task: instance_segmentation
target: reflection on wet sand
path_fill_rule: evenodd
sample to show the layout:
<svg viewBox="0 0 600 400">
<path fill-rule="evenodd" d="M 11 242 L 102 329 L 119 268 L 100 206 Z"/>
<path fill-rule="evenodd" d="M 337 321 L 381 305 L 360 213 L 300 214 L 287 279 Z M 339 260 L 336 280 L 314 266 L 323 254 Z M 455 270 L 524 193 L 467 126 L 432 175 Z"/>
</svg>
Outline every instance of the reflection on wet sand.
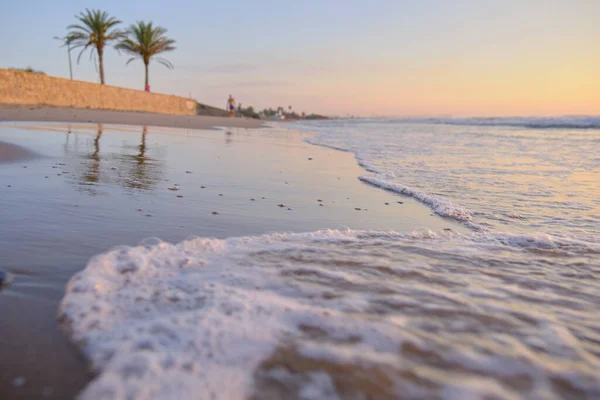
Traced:
<svg viewBox="0 0 600 400">
<path fill-rule="evenodd" d="M 129 166 L 127 176 L 123 181 L 123 186 L 135 189 L 141 189 L 148 190 L 153 189 L 154 185 L 161 179 L 160 167 L 160 163 L 146 155 L 147 147 L 146 141 L 148 132 L 148 127 L 144 126 L 142 130 L 141 142 L 138 148 L 138 155 L 126 155 L 122 160 Z"/>
<path fill-rule="evenodd" d="M 140 144 L 135 147 L 135 154 L 127 154 L 131 146 L 122 145 L 122 154 L 117 154 L 101 150 L 101 142 L 105 127 L 102 124 L 98 124 L 96 134 L 93 141 L 93 148 L 89 150 L 79 148 L 77 141 L 77 133 L 75 137 L 75 143 L 69 144 L 71 133 L 66 133 L 65 154 L 73 156 L 80 159 L 80 163 L 83 167 L 82 172 L 73 174 L 74 184 L 84 191 L 92 195 L 101 194 L 97 187 L 102 184 L 119 186 L 131 189 L 151 190 L 155 187 L 156 183 L 162 180 L 164 162 L 148 156 L 148 147 L 147 143 L 148 127 L 143 125 Z M 110 169 L 101 168 L 106 160 L 106 166 L 111 165 Z M 74 170 L 78 164 L 74 163 Z"/>
<path fill-rule="evenodd" d="M 100 139 L 103 132 L 103 128 L 102 124 L 98 124 L 97 134 L 94 140 L 94 152 L 87 156 L 87 157 L 90 162 L 88 171 L 84 174 L 83 179 L 84 182 L 93 183 L 99 182 L 100 178 L 100 155 L 99 157 L 100 149 Z"/>
</svg>

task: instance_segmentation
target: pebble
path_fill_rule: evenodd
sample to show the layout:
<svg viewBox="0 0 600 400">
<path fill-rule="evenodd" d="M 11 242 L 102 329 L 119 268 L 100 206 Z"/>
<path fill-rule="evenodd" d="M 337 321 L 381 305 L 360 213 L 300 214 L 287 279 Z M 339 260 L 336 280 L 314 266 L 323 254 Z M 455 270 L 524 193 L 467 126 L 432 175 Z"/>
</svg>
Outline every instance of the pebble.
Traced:
<svg viewBox="0 0 600 400">
<path fill-rule="evenodd" d="M 218 215 L 219 213 L 215 211 L 214 211 L 210 214 L 214 215 Z"/>
<path fill-rule="evenodd" d="M 27 168 L 27 166 L 23 166 L 23 168 Z"/>
<path fill-rule="evenodd" d="M 291 211 L 293 209 L 290 208 L 288 208 L 286 209 Z"/>
<path fill-rule="evenodd" d="M 45 178 L 50 178 L 47 176 L 45 176 Z"/>
<path fill-rule="evenodd" d="M 312 160 L 314 159 L 309 157 L 308 160 Z"/>
<path fill-rule="evenodd" d="M 13 186 L 11 185 L 7 185 L 8 188 L 9 186 L 9 188 Z"/>
<path fill-rule="evenodd" d="M 152 217 L 152 214 L 147 214 L 144 216 L 148 217 Z"/>
<path fill-rule="evenodd" d="M 388 201 L 387 203 L 386 201 L 385 205 L 389 205 Z"/>
<path fill-rule="evenodd" d="M 223 194 L 219 194 L 219 196 L 223 196 Z"/>
<path fill-rule="evenodd" d="M 177 195 L 177 198 L 183 198 L 183 195 Z"/>
<path fill-rule="evenodd" d="M 283 204 L 279 204 L 278 207 L 282 208 L 285 207 L 287 207 Z"/>
<path fill-rule="evenodd" d="M 316 201 L 321 202 L 324 200 L 319 199 Z"/>
<path fill-rule="evenodd" d="M 0 271 L 0 288 L 5 285 L 8 284 L 9 280 L 9 276 L 8 273 L 1 270 Z"/>
<path fill-rule="evenodd" d="M 188 174 L 191 174 L 193 172 L 191 171 L 184 171 Z"/>
<path fill-rule="evenodd" d="M 319 204 L 319 206 L 325 206 L 323 204 Z"/>
<path fill-rule="evenodd" d="M 405 203 L 401 201 L 397 201 L 398 204 L 403 204 Z"/>
<path fill-rule="evenodd" d="M 255 199 L 253 198 L 249 199 L 252 201 L 255 201 Z"/>
<path fill-rule="evenodd" d="M 201 186 L 201 189 L 204 189 L 205 187 L 206 186 Z"/>
<path fill-rule="evenodd" d="M 16 378 L 12 381 L 13 386 L 17 387 L 21 387 L 25 385 L 26 381 L 26 380 L 24 377 L 20 376 Z"/>
<path fill-rule="evenodd" d="M 360 208 L 355 208 L 356 211 L 360 211 L 362 209 Z"/>
<path fill-rule="evenodd" d="M 141 212 L 144 210 L 140 208 L 139 208 L 135 211 Z"/>
<path fill-rule="evenodd" d="M 444 231 L 452 231 L 452 229 L 450 228 L 444 228 Z"/>
<path fill-rule="evenodd" d="M 169 187 L 168 190 L 175 191 L 181 190 L 180 189 L 180 188 L 176 186 L 172 186 L 174 187 Z"/>
</svg>

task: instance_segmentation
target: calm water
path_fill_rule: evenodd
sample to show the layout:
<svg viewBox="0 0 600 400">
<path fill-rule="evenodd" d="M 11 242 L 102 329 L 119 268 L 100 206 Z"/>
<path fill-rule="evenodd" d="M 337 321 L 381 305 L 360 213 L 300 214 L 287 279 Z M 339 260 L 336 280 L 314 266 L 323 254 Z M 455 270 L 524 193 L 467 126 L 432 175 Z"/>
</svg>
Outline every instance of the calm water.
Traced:
<svg viewBox="0 0 600 400">
<path fill-rule="evenodd" d="M 298 127 L 319 133 L 310 142 L 351 152 L 365 169 L 354 177 L 371 185 L 371 196 L 398 193 L 392 200 L 406 202 L 416 198 L 436 213 L 469 227 L 461 233 L 436 226 L 415 230 L 394 227 L 400 217 L 388 216 L 388 223 L 366 230 L 327 230 L 220 239 L 192 238 L 174 245 L 153 238 L 135 247 L 121 247 L 94 257 L 85 270 L 72 277 L 58 315 L 70 328 L 70 335 L 101 374 L 83 392 L 84 398 L 242 398 L 355 399 L 360 398 L 541 399 L 600 398 L 600 283 L 599 201 L 600 163 L 596 150 L 600 142 L 600 129 L 560 128 L 560 119 L 549 130 L 530 123 L 463 121 L 462 125 L 425 122 L 328 121 Z"/>
</svg>

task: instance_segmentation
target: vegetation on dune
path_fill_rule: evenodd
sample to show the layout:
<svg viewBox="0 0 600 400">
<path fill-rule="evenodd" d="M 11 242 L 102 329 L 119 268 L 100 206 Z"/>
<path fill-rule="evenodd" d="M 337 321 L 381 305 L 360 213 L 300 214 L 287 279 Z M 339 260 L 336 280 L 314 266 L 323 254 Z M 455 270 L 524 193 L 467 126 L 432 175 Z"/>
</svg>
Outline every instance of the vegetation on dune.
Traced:
<svg viewBox="0 0 600 400">
<path fill-rule="evenodd" d="M 25 72 L 38 74 L 42 75 L 46 75 L 46 73 L 40 70 L 36 70 L 31 67 L 28 67 L 24 68 L 9 68 L 10 70 L 19 71 Z"/>
<path fill-rule="evenodd" d="M 96 53 L 92 50 L 90 54 L 92 60 L 97 53 L 97 57 L 100 79 L 100 83 L 105 84 L 104 66 L 103 62 L 104 58 L 104 48 L 110 42 L 118 40 L 124 36 L 123 32 L 115 28 L 121 21 L 111 16 L 105 11 L 87 9 L 75 17 L 80 22 L 77 24 L 69 25 L 67 28 L 69 32 L 66 38 L 73 48 L 81 48 L 78 58 L 78 62 L 85 51 L 90 48 L 95 49 Z"/>
<path fill-rule="evenodd" d="M 142 60 L 145 66 L 145 88 L 149 83 L 149 64 L 153 59 L 170 69 L 174 66 L 167 60 L 160 57 L 155 57 L 159 54 L 175 50 L 175 40 L 165 37 L 166 29 L 158 26 L 153 26 L 152 20 L 147 23 L 139 20 L 136 24 L 132 24 L 125 33 L 125 35 L 115 47 L 118 51 L 121 51 L 134 56 L 125 63 L 128 64 L 138 58 Z"/>
</svg>

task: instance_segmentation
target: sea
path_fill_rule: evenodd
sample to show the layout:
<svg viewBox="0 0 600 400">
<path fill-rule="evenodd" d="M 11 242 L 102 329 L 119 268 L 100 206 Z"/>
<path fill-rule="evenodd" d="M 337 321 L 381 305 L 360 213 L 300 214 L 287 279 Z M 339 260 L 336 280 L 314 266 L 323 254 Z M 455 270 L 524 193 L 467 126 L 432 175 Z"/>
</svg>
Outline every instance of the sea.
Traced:
<svg viewBox="0 0 600 400">
<path fill-rule="evenodd" d="M 97 256 L 70 281 L 58 314 L 98 374 L 82 394 L 82 398 L 346 399 L 600 399 L 600 117 L 565 117 L 561 118 L 527 118 L 331 120 L 288 124 L 285 128 L 310 132 L 308 143 L 353 153 L 365 173 L 355 178 L 377 190 L 396 193 L 398 201 L 413 197 L 438 216 L 464 224 L 466 231 L 423 229 L 409 232 L 337 229 L 221 239 L 196 237 L 174 244 L 151 238 L 134 247 L 122 246 Z"/>
</svg>

